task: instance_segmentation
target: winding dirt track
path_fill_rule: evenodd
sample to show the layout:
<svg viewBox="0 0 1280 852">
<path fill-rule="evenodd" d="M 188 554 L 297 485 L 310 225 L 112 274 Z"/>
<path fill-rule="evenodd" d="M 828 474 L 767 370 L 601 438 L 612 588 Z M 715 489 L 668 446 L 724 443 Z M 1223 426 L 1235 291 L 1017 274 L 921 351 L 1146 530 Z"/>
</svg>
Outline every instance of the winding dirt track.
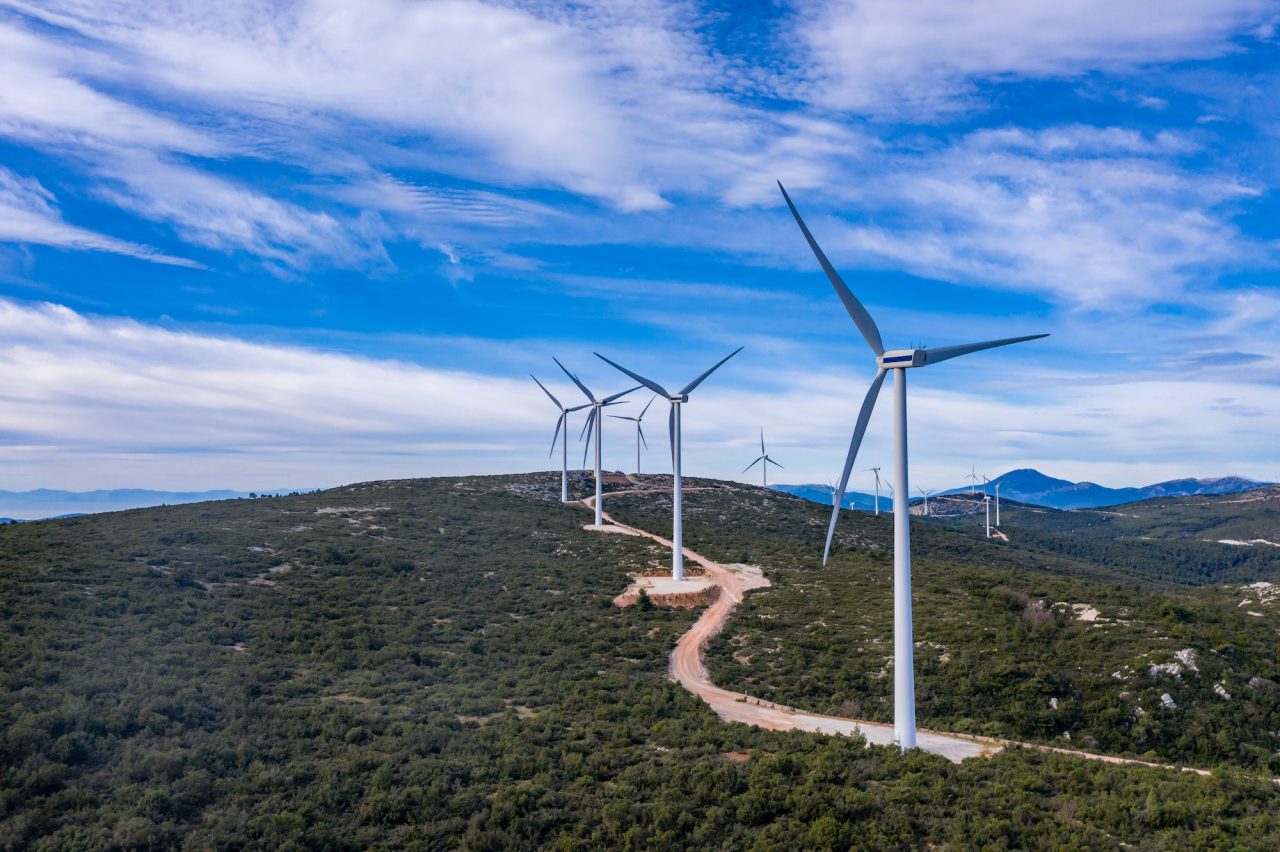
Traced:
<svg viewBox="0 0 1280 852">
<path fill-rule="evenodd" d="M 806 712 L 717 687 L 711 680 L 703 659 L 703 653 L 710 639 L 718 634 L 745 592 L 771 584 L 755 566 L 725 565 L 713 561 L 685 547 L 683 551 L 686 558 L 702 567 L 722 589 L 718 598 L 677 642 L 669 660 L 669 674 L 675 680 L 706 703 L 726 722 L 738 722 L 771 730 L 801 730 L 829 735 L 859 733 L 871 744 L 888 745 L 894 742 L 893 727 L 886 724 Z M 1027 748 L 1113 764 L 1138 766 L 1187 772 L 1208 777 L 1208 770 L 1079 751 L 1038 744 L 918 729 L 917 746 L 922 750 L 943 756 L 955 762 L 975 757 L 988 757 L 1007 747 Z M 607 524 L 626 532 L 650 539 L 668 548 L 673 546 L 670 540 L 645 530 L 618 522 L 606 512 L 601 513 Z M 641 488 L 610 493 L 614 495 L 650 493 L 665 493 L 666 489 Z M 580 502 L 594 511 L 594 495 Z M 587 525 L 585 529 L 608 529 Z"/>
</svg>

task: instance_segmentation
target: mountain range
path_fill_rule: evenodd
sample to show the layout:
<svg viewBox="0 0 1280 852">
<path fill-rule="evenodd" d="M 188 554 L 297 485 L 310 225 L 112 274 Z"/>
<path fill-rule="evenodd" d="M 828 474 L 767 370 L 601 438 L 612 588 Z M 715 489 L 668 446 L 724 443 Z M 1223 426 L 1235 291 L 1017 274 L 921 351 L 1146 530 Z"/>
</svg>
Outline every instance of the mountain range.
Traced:
<svg viewBox="0 0 1280 852">
<path fill-rule="evenodd" d="M 145 489 L 110 489 L 81 492 L 44 488 L 27 491 L 0 491 L 0 523 L 22 520 L 43 519 L 157 506 L 264 496 L 276 496 L 293 493 L 299 489 L 278 489 L 260 492 L 248 492 L 222 489 L 202 491 L 180 492 Z"/>
<path fill-rule="evenodd" d="M 1171 480 L 1139 487 L 1111 488 L 1089 482 L 1073 482 L 1052 477 L 1034 469 L 1015 469 L 991 480 L 993 484 L 999 483 L 1002 497 L 1025 503 L 1059 509 L 1082 509 L 1116 505 L 1160 497 L 1224 494 L 1238 493 L 1264 487 L 1271 484 L 1237 476 L 1199 479 L 1189 478 Z M 816 484 L 792 485 L 779 484 L 770 487 L 816 502 L 831 505 L 830 488 Z M 872 509 L 874 497 L 861 493 L 846 493 L 843 503 L 847 508 Z M 947 494 L 968 492 L 969 485 L 941 492 Z M 887 506 L 882 499 L 881 510 Z"/>
</svg>

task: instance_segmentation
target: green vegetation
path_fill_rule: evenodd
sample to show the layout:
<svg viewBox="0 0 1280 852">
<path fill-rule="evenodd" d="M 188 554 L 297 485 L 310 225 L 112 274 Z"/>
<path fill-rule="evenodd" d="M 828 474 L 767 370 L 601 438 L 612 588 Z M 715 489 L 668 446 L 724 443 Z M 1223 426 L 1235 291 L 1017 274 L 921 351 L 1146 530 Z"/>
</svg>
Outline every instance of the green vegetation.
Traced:
<svg viewBox="0 0 1280 852">
<path fill-rule="evenodd" d="M 1032 848 L 1275 848 L 1280 842 L 1276 791 L 1271 782 L 1228 770 L 1208 779 L 1019 751 L 956 766 L 934 756 L 863 747 L 858 741 L 728 726 L 665 677 L 666 656 L 697 613 L 611 605 L 629 570 L 666 565 L 666 552 L 641 539 L 583 532 L 587 511 L 558 504 L 558 476 L 525 476 L 374 483 L 314 494 L 159 508 L 0 528 L 0 848 L 53 850 L 111 848 L 658 848 Z M 720 510 L 703 503 L 704 494 L 690 493 L 696 547 L 769 566 L 780 586 L 752 596 L 796 595 L 813 572 L 812 540 L 796 536 L 811 519 L 789 502 L 782 516 L 750 510 L 751 496 L 724 492 L 724 548 L 710 546 Z M 844 549 L 839 559 L 848 577 L 885 561 Z M 803 633 L 780 618 L 768 628 L 789 648 Z M 927 534 L 959 553 L 973 544 L 949 530 Z M 642 497 L 629 512 L 661 515 L 659 501 Z M 952 582 L 938 567 L 928 594 Z"/>
<path fill-rule="evenodd" d="M 1261 579 L 1280 581 L 1280 516 L 1280 486 L 1238 494 L 1163 498 L 1093 510 L 1062 511 L 1002 501 L 1002 530 L 1010 536 L 1012 547 L 1059 554 L 1104 570 L 1112 576 L 1190 585 L 1246 582 Z M 982 516 L 936 516 L 929 520 L 977 535 L 983 534 Z"/>
<path fill-rule="evenodd" d="M 1276 634 L 1280 624 L 1280 604 L 1261 602 L 1242 608 L 1240 589 L 1196 588 L 1134 578 L 1193 574 L 1199 548 L 1164 542 L 1168 567 L 1139 563 L 1124 572 L 1072 559 L 1055 550 L 995 542 L 913 518 L 913 571 L 918 710 L 920 726 L 1041 742 L 1205 767 L 1228 765 L 1280 776 L 1280 672 Z M 775 586 L 750 594 L 709 650 L 708 665 L 717 684 L 784 704 L 881 722 L 892 722 L 892 517 L 843 512 L 833 556 L 825 569 L 819 559 L 828 511 L 810 502 L 749 487 L 715 487 L 688 494 L 684 535 L 689 546 L 721 561 L 761 563 Z M 623 521 L 662 528 L 670 501 L 658 495 L 612 497 L 611 511 Z"/>
</svg>

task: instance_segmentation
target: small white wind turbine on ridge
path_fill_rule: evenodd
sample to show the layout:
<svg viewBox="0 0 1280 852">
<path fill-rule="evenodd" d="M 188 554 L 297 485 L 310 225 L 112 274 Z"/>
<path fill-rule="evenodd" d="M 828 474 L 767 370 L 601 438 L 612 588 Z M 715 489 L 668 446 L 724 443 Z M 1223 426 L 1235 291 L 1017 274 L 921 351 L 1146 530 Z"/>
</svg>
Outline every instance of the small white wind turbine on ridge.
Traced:
<svg viewBox="0 0 1280 852">
<path fill-rule="evenodd" d="M 669 430 L 673 469 L 673 501 L 672 576 L 675 581 L 684 580 L 684 565 L 682 525 L 681 438 L 681 405 L 688 402 L 689 394 L 717 369 L 740 351 L 740 347 L 693 380 L 676 393 L 672 393 L 657 383 L 629 370 L 597 353 L 599 358 L 661 396 L 670 401 Z"/>
<path fill-rule="evenodd" d="M 760 435 L 761 441 L 761 455 L 743 470 L 744 473 L 754 467 L 757 463 L 761 464 L 762 472 L 762 487 L 767 488 L 767 468 L 770 463 L 782 469 L 783 467 L 769 456 L 766 450 L 762 428 Z"/>
<path fill-rule="evenodd" d="M 647 451 L 647 441 L 644 436 L 642 429 L 642 422 L 644 417 L 652 403 L 657 397 L 653 397 L 644 407 L 638 416 L 634 417 L 619 415 L 609 415 L 610 417 L 634 422 L 636 426 L 636 474 L 639 475 L 641 470 L 641 442 Z"/>
<path fill-rule="evenodd" d="M 874 512 L 877 517 L 880 512 L 880 491 L 881 479 L 880 474 L 881 468 L 877 466 L 865 470 L 874 472 L 875 478 L 875 508 Z"/>
<path fill-rule="evenodd" d="M 563 429 L 562 458 L 562 502 L 569 503 L 567 484 L 567 443 L 568 429 L 567 418 L 569 413 L 586 408 L 589 404 L 566 408 L 536 377 L 531 374 L 533 379 L 557 407 L 561 411 L 557 421 L 550 454 L 554 454 L 554 449 Z"/>
<path fill-rule="evenodd" d="M 877 324 L 835 270 L 810 232 L 780 181 L 779 187 L 796 222 L 847 311 L 874 354 L 878 368 L 857 418 L 839 488 L 842 497 L 885 376 L 892 370 L 894 374 L 894 476 L 899 487 L 894 495 L 894 712 L 895 738 L 902 749 L 914 748 L 916 741 L 910 554 L 906 389 L 907 370 L 937 364 L 962 355 L 1047 336 L 1035 335 L 928 349 L 914 348 L 886 351 Z M 829 553 L 840 509 L 838 500 L 834 507 L 824 550 L 824 564 Z"/>
<path fill-rule="evenodd" d="M 602 526 L 602 473 L 601 469 L 602 413 L 604 407 L 615 404 L 619 398 L 639 389 L 635 387 L 598 400 L 585 385 L 557 359 L 553 358 L 557 364 L 587 397 L 592 408 L 583 430 L 589 447 L 593 429 L 595 434 L 594 457 L 595 491 L 594 522 L 595 526 Z M 585 464 L 587 447 L 584 447 L 584 466 Z"/>
</svg>

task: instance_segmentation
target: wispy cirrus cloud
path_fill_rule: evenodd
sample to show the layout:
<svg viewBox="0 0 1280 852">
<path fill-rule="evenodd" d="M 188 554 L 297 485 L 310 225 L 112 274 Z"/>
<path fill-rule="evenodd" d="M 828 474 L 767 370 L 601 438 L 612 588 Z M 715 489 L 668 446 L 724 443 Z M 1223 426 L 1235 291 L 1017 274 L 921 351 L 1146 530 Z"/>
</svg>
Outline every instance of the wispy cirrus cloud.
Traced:
<svg viewBox="0 0 1280 852">
<path fill-rule="evenodd" d="M 1187 138 L 1172 134 L 1145 135 L 1121 128 L 1070 126 L 1032 132 L 1014 128 L 977 131 L 928 153 L 893 157 L 879 181 L 857 191 L 850 200 L 863 215 L 861 221 L 841 228 L 831 245 L 870 262 L 932 278 L 986 285 L 1035 294 L 1070 307 L 1115 309 L 1164 301 L 1183 302 L 1188 283 L 1233 266 L 1274 262 L 1274 248 L 1245 236 L 1232 221 L 1236 206 L 1261 192 L 1229 175 L 1188 171 L 1177 160 L 1197 147 Z"/>
<path fill-rule="evenodd" d="M 978 84 L 1032 78 L 1072 78 L 1094 71 L 1127 72 L 1152 64 L 1216 57 L 1236 50 L 1238 37 L 1270 37 L 1267 29 L 1280 15 L 1280 11 L 1271 0 L 1221 0 L 1209 4 L 1195 0 L 1169 0 L 1154 8 L 1143 4 L 1088 0 L 1064 3 L 1053 0 L 991 0 L 942 6 L 929 0 L 835 0 L 800 11 L 797 29 L 808 48 L 813 66 L 811 96 L 828 106 L 865 113 L 925 117 L 983 105 L 977 94 Z"/>
<path fill-rule="evenodd" d="M 0 166 L 0 241 L 39 244 L 71 249 L 108 252 L 168 265 L 201 268 L 200 264 L 191 260 L 166 254 L 152 247 L 119 239 L 68 224 L 62 217 L 53 195 L 34 178 L 24 178 Z"/>
</svg>

